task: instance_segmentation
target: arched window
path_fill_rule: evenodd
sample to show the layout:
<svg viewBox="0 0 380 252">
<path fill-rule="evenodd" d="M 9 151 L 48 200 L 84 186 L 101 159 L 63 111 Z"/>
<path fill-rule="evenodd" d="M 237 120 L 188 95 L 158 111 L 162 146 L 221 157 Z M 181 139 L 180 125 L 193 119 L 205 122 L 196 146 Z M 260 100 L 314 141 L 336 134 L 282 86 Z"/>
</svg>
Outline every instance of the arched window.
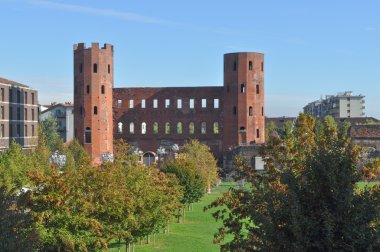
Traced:
<svg viewBox="0 0 380 252">
<path fill-rule="evenodd" d="M 110 74 L 111 68 L 109 63 L 108 66 L 108 74 Z"/>
<path fill-rule="evenodd" d="M 167 122 L 165 124 L 165 134 L 170 134 L 170 124 L 171 123 Z"/>
<path fill-rule="evenodd" d="M 259 138 L 260 138 L 260 130 L 258 128 L 256 131 L 256 137 Z"/>
<path fill-rule="evenodd" d="M 182 134 L 182 124 L 183 123 L 179 122 L 177 124 L 177 134 Z"/>
<path fill-rule="evenodd" d="M 158 124 L 159 123 L 155 122 L 153 124 L 153 132 L 154 134 L 158 134 Z"/>
<path fill-rule="evenodd" d="M 122 133 L 123 131 L 123 124 L 124 123 L 120 122 L 119 121 L 117 131 L 118 133 Z"/>
<path fill-rule="evenodd" d="M 213 125 L 213 130 L 214 134 L 219 134 L 219 126 L 218 122 L 214 122 Z"/>
<path fill-rule="evenodd" d="M 249 71 L 252 71 L 252 65 L 253 65 L 251 60 L 250 62 L 249 60 Z"/>
<path fill-rule="evenodd" d="M 249 108 L 249 116 L 253 116 L 253 108 L 251 105 Z"/>
<path fill-rule="evenodd" d="M 195 123 L 191 122 L 189 124 L 189 134 L 194 134 L 195 130 L 194 124 Z"/>
<path fill-rule="evenodd" d="M 97 66 L 96 62 L 93 66 L 93 72 L 96 73 L 97 73 Z"/>
<path fill-rule="evenodd" d="M 241 84 L 241 93 L 245 93 L 245 84 L 243 84 L 245 83 Z"/>
<path fill-rule="evenodd" d="M 129 132 L 130 134 L 134 134 L 134 124 L 132 121 L 129 125 Z"/>
<path fill-rule="evenodd" d="M 87 127 L 85 131 L 85 143 L 91 143 L 91 128 L 89 127 Z"/>
<path fill-rule="evenodd" d="M 246 132 L 246 128 L 244 127 L 240 127 L 240 131 L 241 133 Z"/>
<path fill-rule="evenodd" d="M 142 122 L 141 127 L 141 134 L 146 134 L 146 123 L 144 122 Z"/>
<path fill-rule="evenodd" d="M 101 93 L 104 94 L 105 94 L 105 86 L 103 84 L 101 87 Z"/>
<path fill-rule="evenodd" d="M 98 113 L 98 111 L 97 106 L 94 106 L 94 114 L 97 115 Z"/>
<path fill-rule="evenodd" d="M 201 125 L 201 134 L 206 134 L 206 122 L 202 122 Z"/>
<path fill-rule="evenodd" d="M 256 85 L 256 94 L 259 94 L 260 93 L 259 86 L 260 85 Z"/>
</svg>

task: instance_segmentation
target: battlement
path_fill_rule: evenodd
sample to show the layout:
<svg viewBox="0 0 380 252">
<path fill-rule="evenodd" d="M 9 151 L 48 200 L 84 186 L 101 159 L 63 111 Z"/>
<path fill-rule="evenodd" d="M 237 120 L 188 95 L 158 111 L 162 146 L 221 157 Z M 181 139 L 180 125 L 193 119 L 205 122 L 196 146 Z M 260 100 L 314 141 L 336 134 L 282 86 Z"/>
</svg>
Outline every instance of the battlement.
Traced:
<svg viewBox="0 0 380 252">
<path fill-rule="evenodd" d="M 99 43 L 93 42 L 92 44 L 91 42 L 91 47 L 87 48 L 86 45 L 86 43 L 82 43 L 74 44 L 73 47 L 74 51 L 78 50 L 93 49 L 99 49 Z M 105 43 L 103 47 L 100 49 L 109 50 L 113 51 L 113 45 Z"/>
</svg>

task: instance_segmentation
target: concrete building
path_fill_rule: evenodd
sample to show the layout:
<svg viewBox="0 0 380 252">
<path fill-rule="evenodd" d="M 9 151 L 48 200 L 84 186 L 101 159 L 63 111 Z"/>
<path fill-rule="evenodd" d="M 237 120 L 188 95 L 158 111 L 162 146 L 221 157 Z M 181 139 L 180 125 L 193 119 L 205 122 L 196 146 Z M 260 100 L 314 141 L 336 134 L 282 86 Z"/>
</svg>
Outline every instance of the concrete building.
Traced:
<svg viewBox="0 0 380 252">
<path fill-rule="evenodd" d="M 91 48 L 86 48 L 85 43 L 74 45 L 74 133 L 86 150 L 92 157 L 94 163 L 99 163 L 112 156 L 113 150 L 112 142 L 114 138 L 122 138 L 142 151 L 144 157 L 156 157 L 159 149 L 181 146 L 189 139 L 195 138 L 208 145 L 219 160 L 223 160 L 224 153 L 238 146 L 254 145 L 265 143 L 264 92 L 264 55 L 260 53 L 247 52 L 224 54 L 224 86 L 195 87 L 129 88 L 113 88 L 113 45 L 106 44 L 101 49 L 98 43 L 92 43 Z"/>
<path fill-rule="evenodd" d="M 0 149 L 8 148 L 11 142 L 14 141 L 22 146 L 22 148 L 32 148 L 36 146 L 38 142 L 38 91 L 26 85 L 15 82 L 4 78 L 0 78 Z"/>
<path fill-rule="evenodd" d="M 328 115 L 338 118 L 362 117 L 365 115 L 364 110 L 365 109 L 364 102 L 365 104 L 364 96 L 360 95 L 353 95 L 351 90 L 346 92 L 335 95 L 327 95 L 325 99 L 321 99 L 310 103 L 303 108 L 305 114 L 310 114 L 315 117 L 318 118 Z"/>
<path fill-rule="evenodd" d="M 57 119 L 58 132 L 63 140 L 64 142 L 68 142 L 74 139 L 74 105 L 71 103 L 66 102 L 68 103 L 53 103 L 46 109 L 40 112 L 40 121 L 44 121 L 45 120 L 49 117 L 53 117 Z"/>
</svg>

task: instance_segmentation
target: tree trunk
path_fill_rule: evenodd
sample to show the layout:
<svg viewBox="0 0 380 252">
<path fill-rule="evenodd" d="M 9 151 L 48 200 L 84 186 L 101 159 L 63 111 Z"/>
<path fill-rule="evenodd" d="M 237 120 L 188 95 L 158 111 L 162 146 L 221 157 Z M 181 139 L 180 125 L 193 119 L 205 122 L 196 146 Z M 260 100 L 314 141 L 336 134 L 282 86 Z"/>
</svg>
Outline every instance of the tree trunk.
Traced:
<svg viewBox="0 0 380 252">
<path fill-rule="evenodd" d="M 208 183 L 207 186 L 207 193 L 210 194 L 211 192 L 211 183 Z"/>
<path fill-rule="evenodd" d="M 130 252 L 129 249 L 129 244 L 130 243 L 126 242 L 126 252 Z"/>
<path fill-rule="evenodd" d="M 146 238 L 148 238 L 146 240 L 146 244 L 149 244 L 150 242 L 149 236 L 148 234 Z"/>
<path fill-rule="evenodd" d="M 185 221 L 185 207 L 183 207 L 183 217 L 182 215 L 183 219 L 183 224 Z"/>
<path fill-rule="evenodd" d="M 121 240 L 119 237 L 118 244 L 118 252 L 121 252 Z"/>
</svg>

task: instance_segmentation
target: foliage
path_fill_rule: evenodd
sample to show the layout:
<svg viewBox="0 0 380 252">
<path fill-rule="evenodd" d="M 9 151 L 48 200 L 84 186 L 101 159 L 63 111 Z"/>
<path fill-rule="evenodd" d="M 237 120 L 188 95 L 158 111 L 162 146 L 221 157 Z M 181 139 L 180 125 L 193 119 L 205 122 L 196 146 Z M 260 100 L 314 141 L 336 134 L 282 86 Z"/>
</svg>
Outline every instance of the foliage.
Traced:
<svg viewBox="0 0 380 252">
<path fill-rule="evenodd" d="M 57 130 L 58 129 L 57 120 L 55 117 L 50 116 L 43 121 L 41 121 L 39 127 L 42 134 L 46 142 L 47 146 L 51 153 L 57 150 L 62 150 L 63 144 L 63 140 L 61 139 L 59 134 Z"/>
<path fill-rule="evenodd" d="M 198 174 L 200 175 L 202 179 L 204 184 L 206 185 L 206 189 L 208 193 L 211 192 L 211 187 L 219 181 L 218 168 L 216 164 L 216 160 L 210 150 L 210 147 L 204 144 L 202 144 L 197 140 L 191 140 L 190 142 L 186 143 L 183 147 L 181 151 L 181 155 L 195 166 Z"/>
<path fill-rule="evenodd" d="M 136 155 L 132 154 L 133 146 L 129 145 L 126 141 L 120 138 L 121 139 L 114 140 L 114 150 L 115 162 L 118 162 L 123 164 L 132 165 L 137 165 L 140 158 L 138 155 Z"/>
<path fill-rule="evenodd" d="M 183 188 L 183 197 L 181 200 L 181 204 L 190 204 L 199 201 L 203 195 L 205 186 L 204 181 L 200 174 L 195 166 L 194 162 L 190 161 L 183 156 L 179 156 L 178 158 L 165 164 L 165 166 L 161 168 L 161 171 L 168 174 L 174 174 L 178 179 L 179 183 Z"/>
<path fill-rule="evenodd" d="M 270 136 L 266 145 L 262 151 L 262 156 L 266 157 L 265 172 L 258 172 L 248 167 L 242 160 L 237 160 L 238 173 L 251 184 L 251 189 L 232 189 L 221 198 L 212 203 L 208 208 L 223 206 L 227 208 L 215 211 L 214 217 L 223 221 L 223 226 L 216 235 L 215 242 L 222 241 L 226 234 L 233 234 L 233 240 L 221 246 L 223 250 L 244 251 L 327 251 L 335 250 L 350 251 L 374 251 L 380 249 L 380 216 L 379 212 L 380 194 L 380 187 L 376 185 L 364 190 L 359 190 L 356 183 L 360 178 L 356 168 L 359 150 L 351 144 L 345 133 L 345 126 L 338 127 L 332 117 L 326 117 L 322 123 L 316 123 L 314 118 L 301 114 L 298 118 L 294 127 L 286 127 L 283 136 Z"/>
</svg>

